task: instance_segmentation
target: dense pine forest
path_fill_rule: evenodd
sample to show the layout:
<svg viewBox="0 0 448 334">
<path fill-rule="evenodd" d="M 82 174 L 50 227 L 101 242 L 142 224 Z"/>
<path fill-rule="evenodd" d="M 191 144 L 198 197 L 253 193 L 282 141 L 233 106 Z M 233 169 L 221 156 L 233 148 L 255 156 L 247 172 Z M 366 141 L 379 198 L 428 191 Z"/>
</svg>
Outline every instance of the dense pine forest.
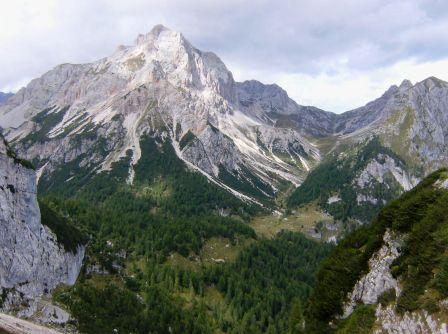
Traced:
<svg viewBox="0 0 448 334">
<path fill-rule="evenodd" d="M 42 221 L 54 231 L 67 249 L 73 249 L 77 243 L 89 241 L 87 260 L 78 282 L 72 287 L 58 289 L 55 300 L 69 308 L 79 329 L 85 333 L 105 333 L 115 331 L 119 333 L 280 333 L 321 332 L 361 333 L 363 326 L 374 326 L 374 306 L 360 305 L 348 319 L 329 326 L 335 315 L 341 315 L 343 301 L 355 283 L 368 269 L 368 260 L 381 245 L 383 232 L 388 228 L 410 235 L 403 253 L 392 266 L 392 273 L 403 281 L 403 292 L 396 301 L 397 309 L 403 312 L 423 309 L 437 311 L 432 300 L 424 295 L 428 288 L 436 291 L 432 298 L 447 296 L 446 263 L 442 255 L 445 247 L 444 226 L 439 223 L 446 218 L 446 192 L 433 188 L 433 183 L 447 174 L 446 169 L 434 173 L 412 191 L 387 205 L 373 222 L 347 235 L 335 248 L 331 244 L 315 242 L 298 233 L 282 231 L 271 240 L 257 235 L 247 222 L 251 216 L 263 213 L 263 208 L 242 202 L 187 169 L 175 156 L 171 147 L 147 138 L 141 144 L 153 156 L 148 160 L 144 155 L 136 167 L 136 182 L 131 186 L 125 182 L 127 157 L 114 165 L 111 171 L 84 178 L 76 192 L 67 192 L 62 188 L 43 188 L 40 201 Z M 227 249 L 238 248 L 233 261 L 218 260 L 212 263 L 203 261 L 203 248 L 211 240 L 225 240 Z M 380 302 L 389 303 L 395 300 L 395 295 L 384 294 Z"/>
<path fill-rule="evenodd" d="M 115 330 L 119 333 L 209 333 L 217 332 L 240 333 L 284 333 L 293 332 L 302 326 L 303 308 L 315 284 L 315 275 L 320 263 L 332 249 L 332 245 L 315 243 L 298 233 L 282 232 L 270 240 L 259 237 L 247 223 L 249 218 L 264 211 L 261 207 L 243 202 L 191 171 L 176 157 L 171 145 L 147 138 L 141 142 L 144 154 L 137 165 L 134 183 L 131 187 L 124 181 L 128 174 L 129 156 L 114 164 L 112 170 L 94 175 L 83 174 L 82 170 L 70 171 L 70 166 L 55 172 L 52 182 L 42 181 L 39 185 L 42 221 L 53 230 L 62 241 L 67 240 L 66 248 L 76 247 L 76 242 L 88 239 L 88 253 L 86 263 L 77 284 L 70 288 L 58 290 L 55 299 L 70 309 L 79 328 L 83 333 L 109 333 Z M 212 239 L 226 241 L 228 249 L 235 248 L 240 250 L 232 262 L 205 263 L 199 259 L 204 245 Z M 64 188 L 55 178 L 65 178 L 76 171 L 78 190 Z M 78 236 L 70 239 L 68 235 Z"/>
</svg>

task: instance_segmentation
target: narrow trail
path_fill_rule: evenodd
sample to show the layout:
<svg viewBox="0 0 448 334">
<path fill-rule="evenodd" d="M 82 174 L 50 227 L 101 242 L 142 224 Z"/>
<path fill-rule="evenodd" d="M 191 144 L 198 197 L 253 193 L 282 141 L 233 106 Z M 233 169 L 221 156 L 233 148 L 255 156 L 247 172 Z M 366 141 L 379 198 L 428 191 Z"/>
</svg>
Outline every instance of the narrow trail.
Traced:
<svg viewBox="0 0 448 334">
<path fill-rule="evenodd" d="M 62 334 L 61 332 L 38 325 L 31 322 L 14 317 L 6 314 L 0 313 L 0 330 L 4 330 L 9 334 Z"/>
</svg>

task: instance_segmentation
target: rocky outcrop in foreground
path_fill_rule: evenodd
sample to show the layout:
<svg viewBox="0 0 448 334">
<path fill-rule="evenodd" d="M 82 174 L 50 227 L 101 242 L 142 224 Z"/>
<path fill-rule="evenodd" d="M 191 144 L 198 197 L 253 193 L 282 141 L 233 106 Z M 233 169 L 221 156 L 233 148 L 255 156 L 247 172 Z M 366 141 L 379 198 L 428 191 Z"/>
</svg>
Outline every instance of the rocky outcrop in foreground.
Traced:
<svg viewBox="0 0 448 334">
<path fill-rule="evenodd" d="M 80 270 L 85 250 L 84 245 L 79 245 L 75 251 L 68 251 L 59 243 L 55 234 L 46 226 L 41 223 L 41 217 L 36 194 L 36 176 L 35 172 L 28 163 L 17 158 L 11 151 L 4 140 L 0 137 L 0 290 L 1 294 L 0 305 L 2 311 L 14 311 L 23 316 L 29 316 L 35 312 L 39 298 L 50 293 L 59 284 L 74 285 Z"/>
</svg>

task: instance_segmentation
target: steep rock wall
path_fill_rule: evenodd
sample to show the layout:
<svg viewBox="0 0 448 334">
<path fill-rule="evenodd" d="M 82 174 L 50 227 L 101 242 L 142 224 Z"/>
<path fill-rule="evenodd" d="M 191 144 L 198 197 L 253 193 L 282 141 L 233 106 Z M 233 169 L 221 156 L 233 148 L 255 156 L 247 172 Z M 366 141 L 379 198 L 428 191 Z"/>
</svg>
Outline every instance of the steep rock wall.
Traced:
<svg viewBox="0 0 448 334">
<path fill-rule="evenodd" d="M 36 300 L 43 295 L 48 294 L 58 285 L 62 283 L 70 285 L 74 284 L 80 271 L 85 250 L 85 246 L 79 245 L 76 252 L 67 252 L 62 245 L 58 243 L 56 235 L 47 227 L 41 224 L 41 218 L 36 193 L 36 172 L 31 169 L 12 156 L 6 143 L 0 139 L 0 275 L 1 307 L 2 311 L 17 310 L 18 305 L 27 307 L 19 307 L 22 315 L 29 315 L 34 312 Z"/>
</svg>

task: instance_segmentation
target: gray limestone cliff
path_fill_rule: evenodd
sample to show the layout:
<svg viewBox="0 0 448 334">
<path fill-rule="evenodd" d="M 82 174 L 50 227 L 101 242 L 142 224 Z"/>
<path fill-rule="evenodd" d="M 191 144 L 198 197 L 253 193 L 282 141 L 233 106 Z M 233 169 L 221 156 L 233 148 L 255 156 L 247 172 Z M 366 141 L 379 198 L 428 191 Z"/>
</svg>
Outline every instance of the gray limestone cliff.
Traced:
<svg viewBox="0 0 448 334">
<path fill-rule="evenodd" d="M 68 251 L 59 243 L 55 234 L 46 226 L 41 223 L 41 217 L 36 194 L 36 173 L 23 161 L 15 157 L 4 140 L 0 137 L 0 284 L 1 298 L 0 302 L 2 311 L 17 311 L 19 315 L 28 316 L 35 312 L 39 298 L 50 293 L 59 284 L 71 285 L 75 283 L 81 267 L 85 249 L 84 245 L 79 245 L 74 252 Z"/>
<path fill-rule="evenodd" d="M 405 236 L 387 230 L 383 237 L 383 246 L 369 259 L 369 271 L 357 281 L 353 289 L 349 294 L 343 308 L 344 310 L 343 318 L 348 318 L 359 304 L 376 305 L 375 315 L 376 319 L 372 332 L 376 334 L 387 333 L 408 334 L 429 334 L 433 333 L 442 334 L 446 334 L 448 331 L 446 320 L 441 318 L 439 314 L 446 314 L 447 310 L 447 306 L 445 302 L 441 301 L 440 306 L 443 311 L 437 314 L 430 314 L 425 310 L 417 310 L 400 314 L 396 309 L 396 305 L 382 305 L 379 301 L 381 295 L 391 290 L 395 290 L 395 295 L 399 296 L 401 292 L 400 281 L 394 278 L 391 273 L 390 267 L 394 261 L 400 256 L 400 249 L 403 245 Z"/>
</svg>

